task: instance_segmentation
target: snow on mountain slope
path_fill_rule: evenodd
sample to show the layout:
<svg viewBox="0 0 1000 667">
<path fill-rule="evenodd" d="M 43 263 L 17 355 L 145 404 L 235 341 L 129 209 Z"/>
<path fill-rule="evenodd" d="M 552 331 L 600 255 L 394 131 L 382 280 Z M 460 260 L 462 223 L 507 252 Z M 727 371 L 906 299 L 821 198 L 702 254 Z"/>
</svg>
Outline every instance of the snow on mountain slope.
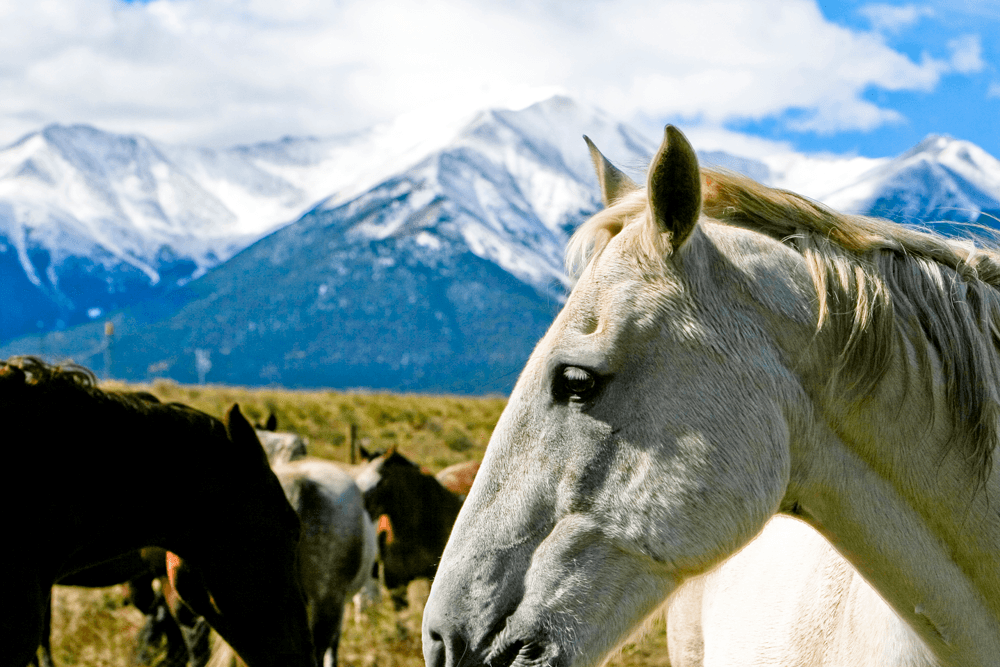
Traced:
<svg viewBox="0 0 1000 667">
<path fill-rule="evenodd" d="M 253 384 L 264 380 L 308 387 L 370 374 L 383 386 L 469 390 L 490 386 L 504 391 L 567 292 L 562 253 L 574 227 L 600 207 L 599 191 L 582 134 L 587 133 L 610 159 L 640 183 L 660 137 L 646 137 L 600 112 L 565 97 L 554 97 L 520 110 L 486 110 L 472 116 L 426 109 L 356 134 L 331 138 L 294 138 L 222 150 L 161 145 L 144 138 L 113 135 L 84 127 L 49 127 L 0 152 L 0 339 L 95 318 L 143 298 L 172 295 L 144 305 L 131 333 L 119 325 L 122 348 L 130 345 L 129 377 L 142 380 L 155 367 L 181 380 L 195 350 L 216 360 L 210 380 Z M 787 154 L 753 160 L 717 151 L 698 154 L 704 164 L 733 169 L 848 211 L 940 215 L 944 205 L 966 211 L 1000 208 L 1000 167 L 995 159 L 969 143 L 932 137 L 897 160 Z"/>
<path fill-rule="evenodd" d="M 542 293 L 561 300 L 568 282 L 563 269 L 563 254 L 569 235 L 577 224 L 600 207 L 593 168 L 581 134 L 586 130 L 596 143 L 626 165 L 645 166 L 656 145 L 596 110 L 562 97 L 554 97 L 520 111 L 496 110 L 479 113 L 452 140 L 411 168 L 398 174 L 401 189 L 396 195 L 380 186 L 370 189 L 346 204 L 357 212 L 383 205 L 387 211 L 376 220 L 365 218 L 346 230 L 346 242 L 383 239 L 389 236 L 412 236 L 414 243 L 438 247 L 456 244 L 495 264 Z M 318 205 L 315 211 L 330 211 L 344 205 L 341 194 Z M 447 224 L 442 226 L 437 201 L 450 203 Z"/>
<path fill-rule="evenodd" d="M 1000 209 L 1000 161 L 972 143 L 943 136 L 932 135 L 904 154 L 861 175 L 855 182 L 825 196 L 824 201 L 829 205 L 840 210 L 888 217 L 901 222 L 924 222 L 936 220 L 976 221 L 983 209 Z"/>
<path fill-rule="evenodd" d="M 787 190 L 836 206 L 827 201 L 829 195 L 856 181 L 865 174 L 888 162 L 890 158 L 869 158 L 858 156 L 849 157 L 828 155 L 812 155 L 793 153 L 785 153 L 766 157 L 761 161 L 767 166 L 768 172 L 766 177 L 761 180 L 771 186 Z"/>
<path fill-rule="evenodd" d="M 311 206 L 322 201 L 327 207 L 349 201 L 393 175 L 407 170 L 430 154 L 446 146 L 476 114 L 437 107 L 425 107 L 405 114 L 392 121 L 350 134 L 330 138 L 286 137 L 277 141 L 236 147 L 225 151 L 230 158 L 238 158 L 281 181 L 292 184 L 303 193 L 302 200 Z M 240 202 L 234 201 L 233 206 L 241 206 Z"/>
<path fill-rule="evenodd" d="M 887 217 L 899 222 L 924 223 L 940 220 L 976 221 L 983 210 L 996 210 L 1000 205 L 1000 161 L 973 144 L 952 138 L 932 135 L 898 158 L 877 158 L 789 153 L 776 154 L 753 160 L 717 153 L 699 154 L 703 163 L 739 171 L 769 185 L 801 194 L 844 212 Z"/>
<path fill-rule="evenodd" d="M 11 275 L 2 294 L 6 311 L 0 319 L 0 339 L 30 330 L 42 330 L 78 322 L 194 279 L 275 227 L 299 216 L 306 204 L 303 192 L 223 152 L 170 150 L 140 136 L 115 135 L 85 126 L 50 126 L 0 151 L 0 262 Z M 258 216 L 247 222 L 248 209 Z"/>
<path fill-rule="evenodd" d="M 110 279 L 109 290 L 116 291 L 111 274 L 120 269 L 133 269 L 145 275 L 149 286 L 159 283 L 161 266 L 182 257 L 195 264 L 184 278 L 190 278 L 232 253 L 232 235 L 226 233 L 235 216 L 192 178 L 176 168 L 153 143 L 144 138 L 110 135 L 91 128 L 53 126 L 23 139 L 0 153 L 0 233 L 15 249 L 27 277 L 35 286 L 74 307 L 60 284 L 63 265 L 73 257 L 99 268 Z"/>
<path fill-rule="evenodd" d="M 48 247 L 60 256 L 91 250 L 95 243 L 117 259 L 140 264 L 155 281 L 155 254 L 165 242 L 182 254 L 190 254 L 203 270 L 284 223 L 292 221 L 319 200 L 341 191 L 354 195 L 424 157 L 436 143 L 421 134 L 407 143 L 401 139 L 415 130 L 412 119 L 405 119 L 351 136 L 329 139 L 289 138 L 276 142 L 218 150 L 158 144 L 144 137 L 111 134 L 86 126 L 50 126 L 0 151 L 0 201 L 15 210 L 0 218 L 1 230 L 12 239 L 23 238 L 25 232 L 38 241 L 64 236 L 66 226 L 86 236 L 76 248 Z"/>
<path fill-rule="evenodd" d="M 158 144 L 144 137 L 116 135 L 85 126 L 52 126 L 31 135 L 0 151 L 0 263 L 11 275 L 2 294 L 6 308 L 0 320 L 0 339 L 24 332 L 64 326 L 170 289 L 198 277 L 259 238 L 300 216 L 314 204 L 358 177 L 355 155 L 366 155 L 368 167 L 360 172 L 369 186 L 386 177 L 399 162 L 379 163 L 377 146 L 388 132 L 377 128 L 364 135 L 328 140 L 296 139 L 220 151 Z"/>
</svg>

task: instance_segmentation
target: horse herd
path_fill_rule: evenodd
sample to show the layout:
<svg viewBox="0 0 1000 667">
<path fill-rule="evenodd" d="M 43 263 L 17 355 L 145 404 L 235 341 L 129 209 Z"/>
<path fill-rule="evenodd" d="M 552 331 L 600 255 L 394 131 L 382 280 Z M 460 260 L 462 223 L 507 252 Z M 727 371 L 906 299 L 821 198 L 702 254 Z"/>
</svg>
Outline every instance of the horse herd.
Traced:
<svg viewBox="0 0 1000 667">
<path fill-rule="evenodd" d="M 29 611 L 0 629 L 9 664 L 51 667 L 49 590 L 54 583 L 91 587 L 128 583 L 128 599 L 147 616 L 136 649 L 136 661 L 145 663 L 160 640 L 166 638 L 165 664 L 205 665 L 211 657 L 209 626 L 214 627 L 246 662 L 302 660 L 311 664 L 335 664 L 345 602 L 377 580 L 376 560 L 381 542 L 381 574 L 398 605 L 405 604 L 405 586 L 416 577 L 431 576 L 478 463 L 459 464 L 441 472 L 450 490 L 396 451 L 366 453 L 367 464 L 354 468 L 307 456 L 305 442 L 295 434 L 275 432 L 275 423 L 253 429 L 235 404 L 222 422 L 181 403 L 165 404 L 146 392 L 107 392 L 97 387 L 95 377 L 83 367 L 54 367 L 30 356 L 0 362 L 0 401 L 13 426 L 8 443 L 42 436 L 46 448 L 31 452 L 24 471 L 46 471 L 48 482 L 43 491 L 27 484 L 25 475 L 11 475 L 3 489 L 5 504 L 19 542 L 3 552 L 4 565 L 24 580 L 5 580 L 5 599 L 23 599 Z M 105 424 L 101 441 L 87 441 L 68 422 Z M 283 647 L 268 639 L 280 617 L 280 631 L 289 633 Z M 124 480 L 138 502 L 124 506 L 119 494 Z M 390 532 L 377 535 L 374 517 L 384 517 Z M 267 567 L 282 567 L 278 577 Z"/>
<path fill-rule="evenodd" d="M 249 667 L 334 663 L 344 601 L 368 581 L 377 556 L 387 583 L 397 588 L 414 577 L 434 577 L 422 621 L 426 667 L 590 667 L 598 665 L 660 608 L 665 612 L 672 667 L 729 667 L 735 665 L 900 667 L 1000 665 L 1000 476 L 992 464 L 1000 430 L 1000 252 L 876 219 L 839 214 L 806 199 L 729 173 L 701 169 L 686 137 L 669 125 L 642 188 L 615 167 L 588 140 L 605 208 L 576 230 L 566 257 L 577 282 L 558 317 L 530 357 L 491 438 L 481 469 L 444 475 L 476 483 L 456 494 L 394 450 L 376 455 L 353 476 L 331 463 L 310 459 L 291 441 L 262 450 L 261 439 L 234 405 L 223 420 L 146 395 L 102 391 L 82 368 L 56 369 L 28 357 L 0 364 L 0 404 L 6 441 L 28 455 L 8 461 L 2 496 L 8 539 L 2 554 L 4 602 L 21 612 L 0 626 L 5 665 L 25 667 L 43 640 L 52 584 L 132 579 L 136 604 L 148 604 L 148 578 L 159 577 L 171 628 L 190 652 L 212 626 Z M 84 437 L 81 424 L 101 424 L 101 440 Z M 393 531 L 377 534 L 372 518 L 385 514 Z M 123 485 L 134 501 L 120 502 Z"/>
</svg>

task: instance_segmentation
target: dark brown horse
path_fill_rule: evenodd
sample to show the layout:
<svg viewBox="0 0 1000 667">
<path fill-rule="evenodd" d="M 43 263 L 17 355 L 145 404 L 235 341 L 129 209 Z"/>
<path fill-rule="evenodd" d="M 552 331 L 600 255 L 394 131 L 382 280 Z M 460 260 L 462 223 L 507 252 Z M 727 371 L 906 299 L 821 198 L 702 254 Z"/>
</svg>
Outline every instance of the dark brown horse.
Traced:
<svg viewBox="0 0 1000 667">
<path fill-rule="evenodd" d="M 190 610 L 172 590 L 166 576 L 166 550 L 159 547 L 145 547 L 70 575 L 58 581 L 60 585 L 93 588 L 100 588 L 121 584 L 127 585 L 126 601 L 132 604 L 146 616 L 146 622 L 137 636 L 133 662 L 140 664 L 149 664 L 152 654 L 161 640 L 165 640 L 165 664 L 170 665 L 190 663 L 194 667 L 207 661 L 209 650 L 207 624 Z M 51 604 L 44 618 L 39 661 L 31 663 L 42 667 L 55 667 L 51 655 Z M 270 435 L 276 426 L 276 419 L 273 412 L 267 422 L 271 431 L 261 431 L 255 427 L 265 451 L 270 451 L 263 438 Z M 146 391 L 133 391 L 126 394 L 150 403 L 161 403 L 158 397 Z M 272 443 L 272 449 L 277 449 L 286 442 Z M 159 583 L 159 590 L 154 592 L 153 581 Z"/>
<path fill-rule="evenodd" d="M 297 563 L 299 522 L 270 467 L 253 430 L 234 405 L 223 422 L 183 405 L 152 403 L 137 397 L 98 390 L 93 374 L 77 366 L 61 370 L 29 357 L 0 362 L 0 412 L 4 441 L 26 456 L 7 466 L 0 497 L 5 517 L 5 547 L 0 553 L 3 601 L 20 612 L 0 625 L 3 666 L 25 667 L 39 645 L 43 618 L 54 582 L 145 546 L 158 546 L 183 556 L 192 576 L 177 580 L 179 593 L 237 650 L 250 667 L 315 665 Z M 101 423 L 100 437 L 82 435 L 80 423 Z M 143 479 L 142 488 L 129 488 L 134 479 Z"/>
<path fill-rule="evenodd" d="M 128 590 L 126 600 L 147 616 L 147 621 L 138 638 L 136 662 L 147 663 L 145 652 L 162 637 L 166 637 L 168 655 L 180 656 L 183 651 L 182 634 L 173 617 L 166 608 L 162 594 L 153 591 L 153 581 L 166 576 L 165 559 L 166 550 L 158 547 L 145 547 L 69 575 L 59 581 L 59 585 L 93 588 L 101 588 L 125 583 Z M 46 610 L 41 633 L 40 659 L 31 663 L 43 667 L 53 667 L 50 642 L 51 630 L 51 604 Z M 126 394 L 147 402 L 160 403 L 158 397 L 146 391 L 134 391 Z"/>
<path fill-rule="evenodd" d="M 443 486 L 433 475 L 423 472 L 418 465 L 409 460 L 393 448 L 372 459 L 359 474 L 356 480 L 364 495 L 366 508 L 372 517 L 387 515 L 391 524 L 391 539 L 386 538 L 387 533 L 380 533 L 379 552 L 385 584 L 392 594 L 397 607 L 405 604 L 405 588 L 410 581 L 419 577 L 433 578 L 440 558 L 462 504 L 462 499 Z"/>
</svg>

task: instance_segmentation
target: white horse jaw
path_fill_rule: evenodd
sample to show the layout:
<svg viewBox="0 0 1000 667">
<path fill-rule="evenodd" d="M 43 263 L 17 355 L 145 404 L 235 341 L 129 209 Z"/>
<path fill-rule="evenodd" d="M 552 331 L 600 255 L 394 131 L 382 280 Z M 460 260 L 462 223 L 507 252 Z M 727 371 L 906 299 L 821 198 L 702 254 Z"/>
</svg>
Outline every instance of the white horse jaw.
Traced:
<svg viewBox="0 0 1000 667">
<path fill-rule="evenodd" d="M 616 548 L 593 522 L 579 515 L 561 520 L 549 534 L 503 550 L 473 549 L 468 543 L 446 555 L 424 612 L 423 643 L 426 667 L 533 667 L 591 667 L 600 663 L 606 654 L 629 635 L 631 629 L 660 604 L 676 585 L 672 567 Z M 476 557 L 458 556 L 467 550 L 476 553 Z"/>
</svg>

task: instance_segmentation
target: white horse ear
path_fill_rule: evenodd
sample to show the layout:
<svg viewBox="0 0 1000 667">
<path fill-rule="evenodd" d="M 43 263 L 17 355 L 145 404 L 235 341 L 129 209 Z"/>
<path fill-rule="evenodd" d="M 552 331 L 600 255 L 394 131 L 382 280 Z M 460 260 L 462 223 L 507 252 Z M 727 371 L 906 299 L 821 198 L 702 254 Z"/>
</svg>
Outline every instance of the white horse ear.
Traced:
<svg viewBox="0 0 1000 667">
<path fill-rule="evenodd" d="M 681 246 L 693 229 L 699 216 L 702 202 L 700 172 L 695 152 L 683 134 L 672 125 L 667 125 L 663 139 L 648 173 L 648 197 L 653 219 L 662 231 L 671 233 L 671 244 L 675 250 Z"/>
<path fill-rule="evenodd" d="M 588 146 L 600 186 L 603 204 L 607 207 L 628 193 L 638 190 L 639 186 L 626 175 L 609 162 L 585 134 L 583 137 Z"/>
</svg>

